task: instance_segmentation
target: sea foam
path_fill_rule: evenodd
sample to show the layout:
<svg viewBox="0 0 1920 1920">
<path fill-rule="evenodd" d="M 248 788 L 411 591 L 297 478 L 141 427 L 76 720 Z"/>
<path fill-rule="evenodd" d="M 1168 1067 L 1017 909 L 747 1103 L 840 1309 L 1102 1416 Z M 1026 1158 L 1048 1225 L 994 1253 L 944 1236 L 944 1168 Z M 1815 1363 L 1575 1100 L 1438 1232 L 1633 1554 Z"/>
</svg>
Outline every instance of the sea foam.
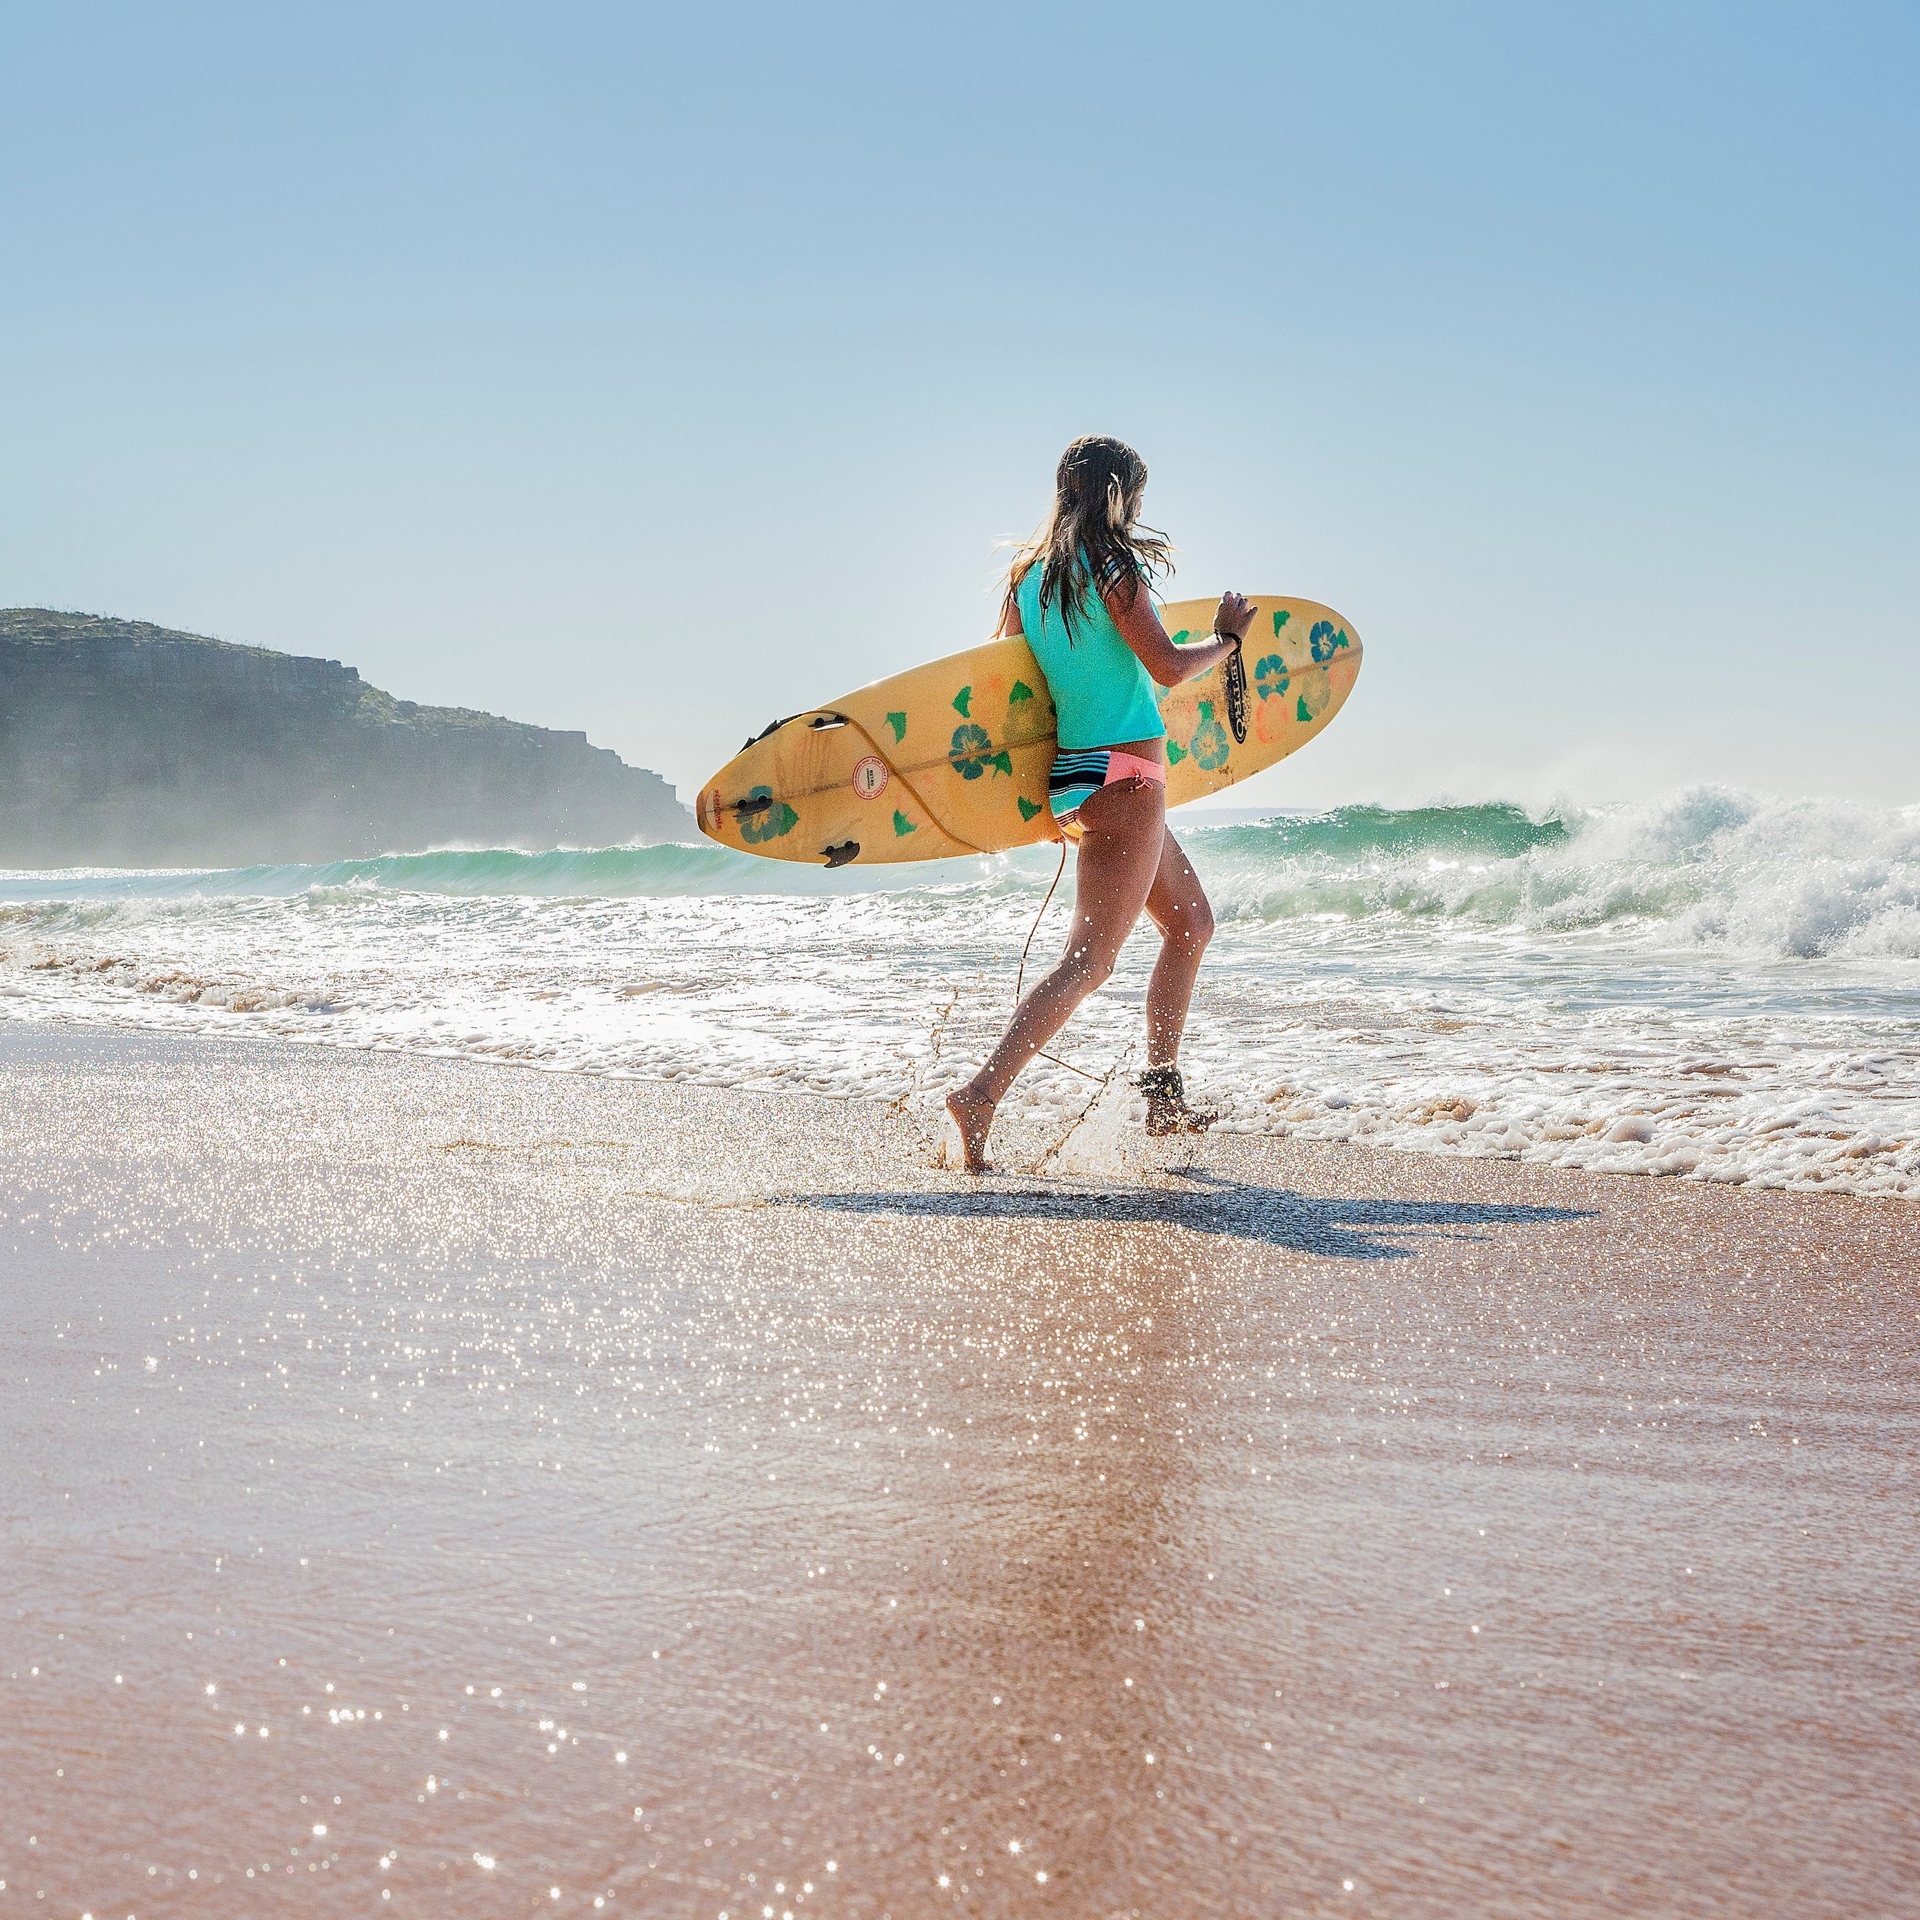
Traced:
<svg viewBox="0 0 1920 1920">
<path fill-rule="evenodd" d="M 1920 811 L 1701 789 L 1646 804 L 1537 814 L 1502 804 L 1398 811 L 1366 807 L 1183 832 L 1221 922 L 1189 1027 L 1188 1074 L 1234 1130 L 1522 1158 L 1614 1171 L 1896 1195 L 1920 1195 Z M 0 1010 L 16 1017 L 225 1032 L 480 1057 L 563 1070 L 886 1097 L 935 1121 L 941 1091 L 988 1048 L 1007 1012 L 1016 957 L 1055 868 L 1054 850 L 863 872 L 770 863 L 705 845 L 540 852 L 451 849 L 307 866 L 209 872 L 0 875 Z M 1128 1122 L 1151 940 L 1144 933 L 1055 1049 L 1068 1064 L 1036 1063 L 1008 1103 L 1006 1137 L 1031 1166 L 1114 1162 Z M 1056 950 L 1066 913 L 1059 902 L 1034 954 Z M 1085 1119 L 1091 1087 L 1104 1078 L 1110 1092 Z"/>
</svg>

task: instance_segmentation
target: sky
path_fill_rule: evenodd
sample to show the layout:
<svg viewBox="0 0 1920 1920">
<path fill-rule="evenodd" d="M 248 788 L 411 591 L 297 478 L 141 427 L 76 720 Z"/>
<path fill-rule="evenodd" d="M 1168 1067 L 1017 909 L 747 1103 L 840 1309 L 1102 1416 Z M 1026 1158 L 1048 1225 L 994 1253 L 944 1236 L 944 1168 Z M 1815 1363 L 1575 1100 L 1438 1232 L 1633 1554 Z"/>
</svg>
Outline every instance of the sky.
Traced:
<svg viewBox="0 0 1920 1920">
<path fill-rule="evenodd" d="M 1627 800 L 1697 783 L 1920 802 L 1920 16 L 1911 5 L 1694 5 L 851 5 L 45 5 L 0 3 L 0 449 L 0 602 L 113 614 L 346 662 L 398 696 L 577 729 L 692 791 L 766 722 L 986 636 L 1007 541 L 1039 520 L 1060 446 L 1087 430 L 1123 435 L 1149 460 L 1148 516 L 1180 550 L 1172 594 L 1284 590 L 1338 607 L 1367 645 L 1357 692 L 1324 737 L 1230 797 L 1254 805 Z"/>
</svg>

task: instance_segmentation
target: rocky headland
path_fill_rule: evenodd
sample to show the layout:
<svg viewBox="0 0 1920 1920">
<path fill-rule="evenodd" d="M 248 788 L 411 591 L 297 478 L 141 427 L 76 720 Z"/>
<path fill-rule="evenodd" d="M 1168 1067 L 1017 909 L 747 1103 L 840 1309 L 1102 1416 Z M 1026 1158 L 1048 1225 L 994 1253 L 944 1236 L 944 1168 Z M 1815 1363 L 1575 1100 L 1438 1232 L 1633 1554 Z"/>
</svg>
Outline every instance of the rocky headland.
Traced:
<svg viewBox="0 0 1920 1920">
<path fill-rule="evenodd" d="M 119 619 L 19 607 L 0 611 L 0 865 L 23 868 L 75 865 L 228 865 L 337 859 L 438 846 L 543 848 L 651 843 L 696 837 L 692 818 L 663 779 L 589 743 L 584 733 L 548 730 L 483 713 L 396 700 L 335 660 L 294 656 Z"/>
</svg>

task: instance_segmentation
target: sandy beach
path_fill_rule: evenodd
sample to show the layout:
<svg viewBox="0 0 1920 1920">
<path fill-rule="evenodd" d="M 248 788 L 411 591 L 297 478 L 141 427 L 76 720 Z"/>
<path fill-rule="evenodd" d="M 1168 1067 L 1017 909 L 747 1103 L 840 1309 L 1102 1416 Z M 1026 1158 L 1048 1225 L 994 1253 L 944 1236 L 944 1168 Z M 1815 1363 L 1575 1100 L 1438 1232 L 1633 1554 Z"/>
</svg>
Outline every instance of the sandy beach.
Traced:
<svg viewBox="0 0 1920 1920">
<path fill-rule="evenodd" d="M 935 1170 L 914 1127 L 879 1103 L 708 1091 L 314 1047 L 20 1026 L 0 1035 L 0 1406 L 8 1469 L 0 1489 L 0 1915 L 518 1914 L 1260 1916 L 1891 1915 L 1920 1912 L 1920 1212 L 1907 1202 L 1761 1192 L 1269 1139 L 1216 1139 L 1136 1180 L 965 1179 Z"/>
</svg>

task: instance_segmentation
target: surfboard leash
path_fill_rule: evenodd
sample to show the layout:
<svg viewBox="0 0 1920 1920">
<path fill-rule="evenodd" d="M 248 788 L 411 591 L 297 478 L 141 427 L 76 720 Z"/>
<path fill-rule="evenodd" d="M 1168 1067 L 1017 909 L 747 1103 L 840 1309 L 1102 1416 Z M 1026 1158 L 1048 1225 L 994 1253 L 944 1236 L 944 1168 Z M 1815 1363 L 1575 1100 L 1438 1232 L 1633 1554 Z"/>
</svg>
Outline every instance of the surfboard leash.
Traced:
<svg viewBox="0 0 1920 1920">
<path fill-rule="evenodd" d="M 1063 875 L 1068 843 L 1063 837 L 1056 873 L 1032 925 L 1022 950 L 1016 981 L 1015 1006 L 1019 1005 L 1023 988 L 1024 974 L 1032 943 Z M 1080 1068 L 1040 1049 L 1036 1056 L 1105 1087 L 1112 1078 L 1111 1072 L 1104 1077 Z"/>
<path fill-rule="evenodd" d="M 1059 862 L 1053 880 L 1031 927 L 1021 954 L 1016 982 L 1015 1003 L 1017 1008 L 1021 997 L 1025 969 L 1033 940 L 1063 876 L 1068 844 L 1063 836 L 1061 841 Z"/>
</svg>

